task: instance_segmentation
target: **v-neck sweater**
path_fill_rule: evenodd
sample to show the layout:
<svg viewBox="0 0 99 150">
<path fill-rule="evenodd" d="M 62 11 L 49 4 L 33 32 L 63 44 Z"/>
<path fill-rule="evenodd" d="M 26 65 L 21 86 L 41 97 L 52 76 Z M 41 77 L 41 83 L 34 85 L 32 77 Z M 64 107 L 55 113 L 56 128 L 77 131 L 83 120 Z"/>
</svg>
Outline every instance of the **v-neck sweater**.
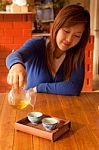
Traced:
<svg viewBox="0 0 99 150">
<path fill-rule="evenodd" d="M 54 63 L 53 64 L 55 68 L 55 72 L 57 72 L 61 65 L 64 59 L 65 59 L 66 53 L 64 53 L 58 58 L 54 58 Z"/>
<path fill-rule="evenodd" d="M 37 88 L 37 92 L 46 93 L 58 94 L 65 95 L 80 95 L 83 86 L 84 78 L 84 60 L 81 65 L 78 61 L 78 63 L 77 68 L 72 73 L 70 80 L 64 80 L 64 75 L 63 71 L 64 67 L 64 61 L 63 61 L 58 70 L 55 76 L 56 77 L 53 77 L 45 63 L 45 41 L 45 37 L 41 37 L 37 38 L 34 38 L 30 39 L 21 47 L 7 56 L 6 60 L 6 64 L 9 70 L 11 67 L 11 66 L 17 63 L 21 63 L 22 64 L 26 67 L 27 77 L 27 84 L 25 88 L 26 90 L 28 89 L 36 86 Z"/>
</svg>

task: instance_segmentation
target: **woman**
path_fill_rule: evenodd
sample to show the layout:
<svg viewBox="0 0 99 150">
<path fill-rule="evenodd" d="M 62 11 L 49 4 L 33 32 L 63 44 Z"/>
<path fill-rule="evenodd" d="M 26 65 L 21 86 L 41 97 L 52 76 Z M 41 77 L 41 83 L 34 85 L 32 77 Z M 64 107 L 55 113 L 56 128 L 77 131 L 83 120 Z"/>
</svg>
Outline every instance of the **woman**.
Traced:
<svg viewBox="0 0 99 150">
<path fill-rule="evenodd" d="M 87 10 L 80 6 L 75 5 L 71 5 L 69 6 L 64 6 L 60 11 L 54 21 L 52 29 L 50 38 L 43 37 L 37 38 L 33 38 L 29 40 L 20 48 L 14 52 L 9 55 L 6 60 L 7 66 L 9 70 L 8 76 L 7 79 L 8 84 L 12 85 L 15 88 L 22 87 L 26 84 L 25 89 L 29 89 L 32 88 L 32 91 L 35 92 L 49 93 L 67 95 L 80 95 L 83 86 L 84 78 L 84 59 L 85 47 L 88 41 L 90 33 L 90 16 Z"/>
</svg>

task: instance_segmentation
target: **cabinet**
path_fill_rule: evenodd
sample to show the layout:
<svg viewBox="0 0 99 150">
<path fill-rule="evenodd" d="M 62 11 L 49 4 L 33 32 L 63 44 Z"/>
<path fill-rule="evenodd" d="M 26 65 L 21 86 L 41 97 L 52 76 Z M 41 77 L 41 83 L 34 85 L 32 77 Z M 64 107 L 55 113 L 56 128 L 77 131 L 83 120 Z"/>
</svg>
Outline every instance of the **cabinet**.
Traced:
<svg viewBox="0 0 99 150">
<path fill-rule="evenodd" d="M 34 33 L 49 32 L 50 28 L 49 24 L 54 21 L 54 13 L 53 4 L 52 0 L 47 0 L 43 1 L 39 0 L 41 1 L 35 0 L 34 3 L 35 8 L 36 12 L 35 20 L 34 25 L 33 33 Z"/>
<path fill-rule="evenodd" d="M 54 13 L 53 6 L 53 2 L 50 2 L 46 3 L 35 3 L 36 12 L 37 16 L 36 14 L 37 19 L 41 21 L 42 23 L 49 22 L 53 21 L 54 19 Z"/>
</svg>

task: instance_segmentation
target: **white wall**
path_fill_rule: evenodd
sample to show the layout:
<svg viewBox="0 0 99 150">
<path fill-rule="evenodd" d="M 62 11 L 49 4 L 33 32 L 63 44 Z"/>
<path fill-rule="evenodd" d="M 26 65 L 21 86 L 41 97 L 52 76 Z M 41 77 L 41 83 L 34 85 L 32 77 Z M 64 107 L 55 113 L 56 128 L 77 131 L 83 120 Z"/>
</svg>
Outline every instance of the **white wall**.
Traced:
<svg viewBox="0 0 99 150">
<path fill-rule="evenodd" d="M 91 21 L 91 34 L 94 35 L 95 39 L 94 37 L 94 51 L 93 66 L 93 72 L 94 78 L 98 73 L 99 75 L 99 12 L 98 14 L 99 6 L 99 0 L 90 0 L 90 7 Z"/>
</svg>

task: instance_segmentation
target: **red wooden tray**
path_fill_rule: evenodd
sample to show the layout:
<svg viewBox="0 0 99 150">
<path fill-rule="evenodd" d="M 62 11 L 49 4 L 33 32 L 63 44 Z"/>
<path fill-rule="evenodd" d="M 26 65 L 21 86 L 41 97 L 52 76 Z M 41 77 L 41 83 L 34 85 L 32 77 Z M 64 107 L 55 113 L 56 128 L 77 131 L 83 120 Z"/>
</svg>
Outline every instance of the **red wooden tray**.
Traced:
<svg viewBox="0 0 99 150">
<path fill-rule="evenodd" d="M 20 131 L 24 132 L 40 137 L 53 141 L 55 141 L 57 139 L 66 132 L 70 130 L 71 124 L 72 123 L 68 120 L 64 120 L 59 118 L 53 117 L 55 118 L 60 122 L 58 123 L 56 129 L 49 131 L 48 131 L 42 126 L 42 122 L 40 122 L 37 124 L 33 124 L 29 121 L 27 117 L 26 117 L 20 120 L 15 123 L 15 128 L 16 130 L 20 130 Z M 52 117 L 52 116 L 45 115 L 44 114 L 42 118 L 47 117 Z"/>
</svg>

